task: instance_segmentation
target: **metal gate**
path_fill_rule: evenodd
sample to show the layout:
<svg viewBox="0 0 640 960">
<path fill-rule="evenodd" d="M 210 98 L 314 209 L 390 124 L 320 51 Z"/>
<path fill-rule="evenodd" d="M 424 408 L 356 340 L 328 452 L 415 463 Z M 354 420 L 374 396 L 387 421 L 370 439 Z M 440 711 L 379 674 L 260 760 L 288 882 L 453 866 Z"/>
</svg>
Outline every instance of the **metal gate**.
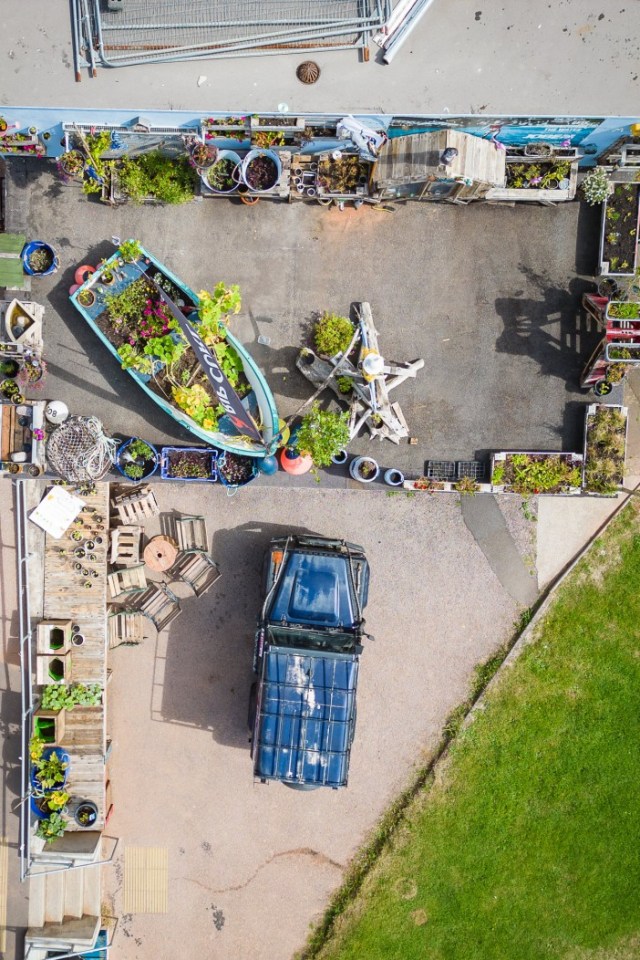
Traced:
<svg viewBox="0 0 640 960">
<path fill-rule="evenodd" d="M 114 67 L 153 62 L 273 54 L 287 52 L 365 47 L 372 36 L 387 20 L 391 9 L 391 0 L 105 0 L 72 0 L 72 18 L 77 67 L 88 66 L 94 73 L 97 64 Z"/>
</svg>

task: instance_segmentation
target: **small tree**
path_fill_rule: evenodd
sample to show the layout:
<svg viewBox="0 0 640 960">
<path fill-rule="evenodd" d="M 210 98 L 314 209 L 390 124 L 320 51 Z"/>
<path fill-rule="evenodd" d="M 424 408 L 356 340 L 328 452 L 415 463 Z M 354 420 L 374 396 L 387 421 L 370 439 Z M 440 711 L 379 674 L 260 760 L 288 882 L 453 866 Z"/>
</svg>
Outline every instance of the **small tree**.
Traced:
<svg viewBox="0 0 640 960">
<path fill-rule="evenodd" d="M 333 462 L 331 458 L 347 445 L 350 439 L 348 422 L 349 418 L 348 412 L 338 413 L 322 410 L 316 402 L 309 413 L 304 416 L 297 435 L 296 445 L 300 452 L 311 457 L 315 467 L 327 467 Z"/>
</svg>

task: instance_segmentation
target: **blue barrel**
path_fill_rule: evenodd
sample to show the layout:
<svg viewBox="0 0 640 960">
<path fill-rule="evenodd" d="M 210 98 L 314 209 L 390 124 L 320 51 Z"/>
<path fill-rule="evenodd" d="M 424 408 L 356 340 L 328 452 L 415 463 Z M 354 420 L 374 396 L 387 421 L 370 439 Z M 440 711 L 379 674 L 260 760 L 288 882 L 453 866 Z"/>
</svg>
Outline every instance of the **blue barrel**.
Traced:
<svg viewBox="0 0 640 960">
<path fill-rule="evenodd" d="M 46 276 L 54 273 L 57 269 L 59 264 L 57 256 L 53 247 L 43 241 L 36 240 L 26 244 L 22 251 L 21 257 L 25 273 L 32 276 Z M 45 250 L 49 252 L 51 256 L 51 265 L 44 270 L 35 270 L 30 266 L 29 261 L 30 256 L 38 250 Z"/>
</svg>

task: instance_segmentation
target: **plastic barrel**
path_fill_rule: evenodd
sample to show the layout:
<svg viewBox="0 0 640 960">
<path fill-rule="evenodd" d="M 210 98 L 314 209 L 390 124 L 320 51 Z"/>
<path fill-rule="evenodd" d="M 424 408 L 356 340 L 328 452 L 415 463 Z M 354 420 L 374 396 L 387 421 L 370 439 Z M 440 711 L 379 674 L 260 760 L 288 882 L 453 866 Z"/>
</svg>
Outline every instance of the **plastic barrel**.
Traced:
<svg viewBox="0 0 640 960">
<path fill-rule="evenodd" d="M 25 273 L 32 276 L 47 276 L 54 273 L 58 267 L 58 259 L 54 249 L 51 245 L 41 241 L 31 241 L 24 246 L 21 256 Z M 43 271 L 34 271 L 29 264 L 29 258 L 37 249 L 45 249 L 51 252 L 52 258 L 52 262 L 49 268 Z"/>
<path fill-rule="evenodd" d="M 278 154 L 271 150 L 259 149 L 255 149 L 248 152 L 242 162 L 241 169 L 242 179 L 246 186 L 255 193 L 269 193 L 277 186 L 282 174 L 282 166 Z M 277 172 L 277 178 L 273 185 L 265 190 L 257 190 L 247 181 L 247 170 L 252 161 L 261 156 L 267 157 L 274 162 Z"/>
</svg>

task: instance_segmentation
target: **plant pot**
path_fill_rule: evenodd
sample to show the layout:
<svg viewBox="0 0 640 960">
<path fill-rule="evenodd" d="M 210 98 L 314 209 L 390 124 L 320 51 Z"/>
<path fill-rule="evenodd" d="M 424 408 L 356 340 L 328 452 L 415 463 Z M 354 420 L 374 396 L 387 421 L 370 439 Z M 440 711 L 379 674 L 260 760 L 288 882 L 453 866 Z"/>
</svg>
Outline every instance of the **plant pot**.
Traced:
<svg viewBox="0 0 640 960">
<path fill-rule="evenodd" d="M 191 159 L 193 163 L 198 170 L 209 169 L 216 161 L 218 152 L 216 148 L 200 142 L 196 142 L 191 148 L 190 153 Z"/>
<path fill-rule="evenodd" d="M 30 801 L 30 808 L 33 815 L 39 820 L 45 820 L 51 815 L 47 805 L 46 797 L 36 797 L 31 794 Z"/>
<path fill-rule="evenodd" d="M 96 298 L 95 293 L 91 290 L 83 290 L 77 294 L 76 297 L 78 304 L 84 307 L 90 307 L 94 305 Z"/>
<path fill-rule="evenodd" d="M 36 464 L 29 464 L 25 469 L 26 474 L 32 478 L 36 478 L 41 475 L 43 471 L 42 467 Z"/>
<path fill-rule="evenodd" d="M 81 800 L 74 813 L 75 822 L 81 827 L 86 828 L 90 828 L 96 823 L 98 815 L 98 807 L 93 801 L 87 800 Z"/>
<path fill-rule="evenodd" d="M 399 469 L 392 468 L 385 471 L 384 476 L 384 482 L 388 485 L 394 487 L 398 487 L 403 485 L 405 479 L 404 475 Z"/>
<path fill-rule="evenodd" d="M 15 405 L 19 405 L 24 403 L 25 399 L 24 395 L 20 393 L 14 393 L 11 397 L 11 402 Z"/>
<path fill-rule="evenodd" d="M 4 377 L 10 379 L 15 378 L 19 372 L 20 366 L 16 360 L 8 360 L 0 361 L 0 374 Z"/>
<path fill-rule="evenodd" d="M 14 380 L 12 379 L 4 379 L 0 384 L 0 394 L 7 399 L 11 400 L 14 395 L 19 394 L 19 390 Z"/>
<path fill-rule="evenodd" d="M 118 449 L 116 454 L 115 465 L 119 473 L 126 479 L 135 483 L 148 478 L 154 474 L 158 467 L 160 456 L 153 445 L 145 441 L 152 451 L 153 457 L 144 461 L 140 459 L 134 461 L 136 465 L 142 467 L 143 473 L 138 477 L 130 477 L 125 473 L 126 467 L 132 462 L 123 457 L 128 449 L 138 438 L 132 437 L 121 445 Z"/>
<path fill-rule="evenodd" d="M 106 271 L 108 272 L 101 274 L 99 279 L 101 283 L 105 286 L 110 286 L 114 284 L 115 280 L 115 276 L 113 272 Z"/>
<path fill-rule="evenodd" d="M 555 178 L 551 178 L 547 180 L 545 186 L 544 184 L 544 189 L 555 190 L 559 188 L 560 184 L 559 180 Z"/>
<path fill-rule="evenodd" d="M 617 295 L 619 291 L 617 283 L 612 278 L 604 277 L 598 281 L 597 288 L 598 296 L 607 297 L 613 300 Z"/>
<path fill-rule="evenodd" d="M 282 166 L 278 154 L 271 150 L 253 149 L 247 154 L 242 162 L 241 169 L 242 180 L 248 188 L 257 193 L 268 193 L 276 187 L 282 174 Z"/>
<path fill-rule="evenodd" d="M 82 153 L 76 150 L 71 150 L 61 156 L 59 160 L 60 168 L 65 176 L 81 179 L 85 166 L 85 159 Z"/>
<path fill-rule="evenodd" d="M 242 203 L 246 205 L 253 205 L 258 203 L 260 199 L 259 196 L 250 194 L 246 185 L 241 185 L 238 190 L 238 194 Z"/>
<path fill-rule="evenodd" d="M 379 467 L 376 461 L 372 457 L 363 456 L 355 458 L 350 462 L 349 471 L 352 478 L 362 483 L 371 483 L 376 479 L 379 473 Z"/>
<path fill-rule="evenodd" d="M 230 453 L 225 451 L 219 458 L 218 463 L 218 473 L 219 479 L 223 486 L 230 488 L 236 488 L 244 486 L 256 478 L 259 472 L 256 467 L 254 458 Z"/>
<path fill-rule="evenodd" d="M 605 379 L 600 379 L 594 383 L 593 387 L 593 391 L 596 396 L 603 397 L 608 395 L 613 391 L 613 386 L 611 382 Z"/>
<path fill-rule="evenodd" d="M 548 157 L 552 155 L 553 151 L 552 145 L 547 143 L 542 142 L 540 143 L 529 143 L 524 146 L 524 155 L 528 157 Z"/>
<path fill-rule="evenodd" d="M 233 151 L 229 150 L 222 150 L 218 152 L 215 162 L 209 167 L 205 173 L 201 174 L 201 180 L 206 190 L 218 195 L 224 195 L 233 193 L 238 189 L 240 178 L 239 170 L 242 161 L 239 155 Z M 224 163 L 230 171 L 229 178 L 232 181 L 230 185 L 226 187 L 214 185 L 216 181 L 217 168 Z"/>
<path fill-rule="evenodd" d="M 83 645 L 85 641 L 84 635 L 80 633 L 72 634 L 71 642 L 73 646 L 79 647 Z"/>
<path fill-rule="evenodd" d="M 35 276 L 45 276 L 53 274 L 58 269 L 58 260 L 54 248 L 43 241 L 36 240 L 26 244 L 21 255 L 24 270 L 28 275 Z"/>
<path fill-rule="evenodd" d="M 346 449 L 342 449 L 333 456 L 331 458 L 332 463 L 338 465 L 342 465 L 346 463 L 348 459 L 348 452 Z"/>
</svg>

